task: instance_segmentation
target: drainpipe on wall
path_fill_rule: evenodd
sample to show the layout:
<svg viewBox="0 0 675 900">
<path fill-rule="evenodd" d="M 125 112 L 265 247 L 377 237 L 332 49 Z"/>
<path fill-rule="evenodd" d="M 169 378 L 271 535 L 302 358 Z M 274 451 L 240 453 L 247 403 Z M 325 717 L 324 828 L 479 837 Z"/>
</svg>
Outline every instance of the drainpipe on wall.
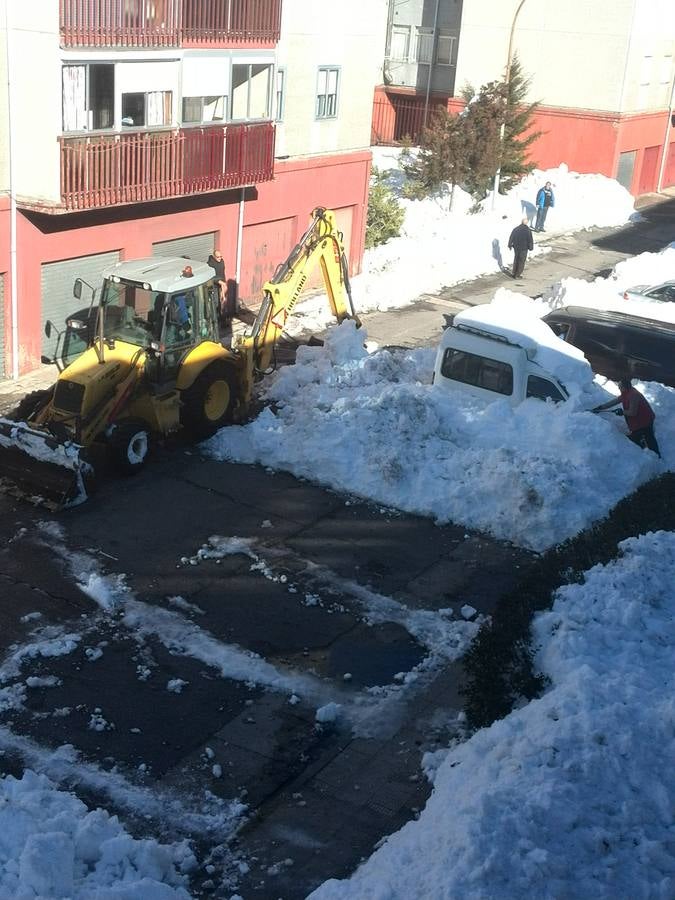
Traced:
<svg viewBox="0 0 675 900">
<path fill-rule="evenodd" d="M 423 129 L 427 124 L 428 111 L 432 76 L 434 63 L 437 37 L 437 31 L 439 10 L 440 0 L 436 0 L 436 3 L 432 36 L 431 58 L 429 63 L 429 67 L 426 91 L 424 111 L 423 122 Z"/>
<path fill-rule="evenodd" d="M 238 220 L 236 259 L 236 264 L 235 271 L 237 298 L 237 306 L 239 303 L 239 293 L 241 277 L 241 262 L 242 254 L 243 232 L 244 211 L 245 201 L 245 188 L 242 188 L 240 196 Z"/>
<path fill-rule="evenodd" d="M 670 98 L 670 102 L 665 132 L 662 156 L 657 185 L 657 193 L 661 192 L 669 148 L 669 140 L 675 106 L 675 76 L 674 74 Z"/>
<path fill-rule="evenodd" d="M 17 213 L 15 183 L 14 179 L 15 141 L 14 130 L 12 126 L 12 110 L 13 106 L 12 97 L 13 89 L 11 76 L 12 68 L 12 43 L 10 39 L 9 2 L 5 2 L 7 86 L 7 116 L 9 135 L 8 147 L 9 151 L 8 165 L 9 173 L 10 208 L 10 290 L 11 312 L 11 333 L 12 379 L 16 380 L 19 376 L 19 343 L 18 320 L 17 251 Z"/>
</svg>

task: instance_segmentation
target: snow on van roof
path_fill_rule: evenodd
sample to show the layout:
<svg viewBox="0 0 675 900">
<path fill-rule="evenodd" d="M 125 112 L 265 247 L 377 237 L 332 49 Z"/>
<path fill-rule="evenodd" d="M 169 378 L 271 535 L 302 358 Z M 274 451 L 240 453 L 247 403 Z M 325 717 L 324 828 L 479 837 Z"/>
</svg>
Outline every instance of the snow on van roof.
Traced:
<svg viewBox="0 0 675 900">
<path fill-rule="evenodd" d="M 495 297 L 495 302 L 465 310 L 454 316 L 453 325 L 473 328 L 507 340 L 527 350 L 529 358 L 556 377 L 568 388 L 575 384 L 586 386 L 593 378 L 589 363 L 580 350 L 557 337 L 548 325 L 539 318 L 534 311 L 511 294 L 511 302 L 499 302 L 499 296 Z"/>
</svg>

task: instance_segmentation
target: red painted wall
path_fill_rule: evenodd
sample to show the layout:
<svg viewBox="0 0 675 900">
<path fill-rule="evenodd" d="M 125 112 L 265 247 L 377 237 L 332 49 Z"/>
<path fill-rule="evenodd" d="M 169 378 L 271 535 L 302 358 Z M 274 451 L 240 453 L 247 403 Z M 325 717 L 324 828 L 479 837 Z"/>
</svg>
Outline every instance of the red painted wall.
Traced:
<svg viewBox="0 0 675 900">
<path fill-rule="evenodd" d="M 634 150 L 636 154 L 631 193 L 656 191 L 668 111 L 627 116 L 577 109 L 564 109 L 540 106 L 535 113 L 533 130 L 544 132 L 530 147 L 530 158 L 541 168 L 552 168 L 566 162 L 570 169 L 582 173 L 598 173 L 615 178 L 620 154 Z M 382 134 L 379 139 L 384 143 L 393 141 L 394 115 L 387 117 L 385 103 L 388 94 L 396 94 L 411 102 L 424 103 L 424 98 L 411 89 L 397 89 L 393 92 L 379 86 L 375 92 L 375 105 Z M 447 98 L 448 110 L 458 113 L 465 104 L 460 98 Z M 674 163 L 667 165 L 663 185 L 667 186 L 675 183 Z M 654 161 L 654 148 L 659 148 L 655 166 Z"/>
<path fill-rule="evenodd" d="M 42 338 L 41 263 L 116 250 L 126 259 L 151 256 L 153 242 L 214 231 L 225 260 L 228 276 L 233 279 L 236 269 L 240 190 L 221 194 L 63 216 L 49 216 L 20 210 L 17 217 L 17 250 L 19 321 L 19 369 L 22 374 L 39 366 Z M 349 258 L 351 273 L 360 271 L 364 248 L 368 190 L 371 161 L 370 150 L 307 160 L 278 163 L 274 180 L 246 190 L 240 298 L 256 300 L 257 295 L 247 293 L 246 287 L 259 289 L 260 279 L 255 272 L 261 244 L 245 239 L 261 231 L 246 227 L 269 223 L 272 230 L 280 220 L 292 220 L 292 227 L 282 227 L 267 266 L 273 270 L 285 257 L 307 226 L 312 209 L 317 206 L 340 209 L 351 208 L 352 236 Z M 0 204 L 0 272 L 8 270 L 9 215 Z M 9 283 L 6 279 L 5 333 L 8 344 L 11 322 L 9 303 Z M 8 345 L 6 354 L 7 368 L 11 365 Z"/>
<path fill-rule="evenodd" d="M 4 334 L 0 334 L 0 339 L 3 343 L 4 353 L 4 361 L 5 375 L 10 371 L 11 339 L 11 287 L 10 264 L 10 202 L 8 196 L 0 196 L 0 278 L 3 282 L 4 294 L 3 316 L 4 320 Z M 0 364 L 0 378 L 3 374 L 2 368 Z"/>
</svg>

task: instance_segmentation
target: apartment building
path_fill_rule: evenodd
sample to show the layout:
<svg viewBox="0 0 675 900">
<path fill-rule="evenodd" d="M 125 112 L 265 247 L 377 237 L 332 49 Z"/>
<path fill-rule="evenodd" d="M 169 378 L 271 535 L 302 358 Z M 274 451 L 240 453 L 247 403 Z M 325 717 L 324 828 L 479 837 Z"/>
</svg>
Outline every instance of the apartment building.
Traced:
<svg viewBox="0 0 675 900">
<path fill-rule="evenodd" d="M 73 310 L 72 285 L 77 275 L 97 287 L 103 267 L 115 261 L 155 255 L 185 255 L 205 260 L 216 245 L 222 250 L 231 287 L 245 303 L 258 300 L 261 288 L 306 227 L 311 210 L 319 204 L 335 209 L 346 237 L 351 272 L 361 269 L 370 166 L 370 131 L 373 89 L 379 80 L 386 21 L 386 2 L 376 0 L 365 9 L 354 0 L 321 10 L 310 0 L 30 0 L 0 0 L 0 373 L 9 378 L 35 368 L 55 343 L 43 333 L 46 319 L 59 323 Z"/>
<path fill-rule="evenodd" d="M 373 120 L 373 139 L 388 143 L 419 132 L 436 103 L 456 110 L 461 108 L 460 91 L 467 82 L 475 86 L 504 77 L 510 42 L 531 82 L 529 99 L 540 102 L 535 125 L 543 134 L 532 147 L 532 157 L 541 168 L 565 163 L 578 172 L 598 172 L 617 179 L 636 195 L 675 184 L 675 126 L 673 105 L 675 84 L 675 4 L 670 0 L 569 0 L 565 4 L 536 0 L 390 0 L 383 83 L 376 89 Z"/>
</svg>

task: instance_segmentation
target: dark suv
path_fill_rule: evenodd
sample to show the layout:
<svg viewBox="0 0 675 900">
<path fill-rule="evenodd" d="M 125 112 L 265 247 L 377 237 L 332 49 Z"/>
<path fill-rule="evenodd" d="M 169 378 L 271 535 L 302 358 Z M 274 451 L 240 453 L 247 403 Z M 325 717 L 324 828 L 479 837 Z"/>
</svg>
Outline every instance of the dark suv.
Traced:
<svg viewBox="0 0 675 900">
<path fill-rule="evenodd" d="M 628 376 L 647 381 L 655 381 L 675 388 L 675 324 L 614 311 L 571 306 L 555 310 L 547 314 L 543 319 L 559 337 L 582 350 L 594 371 L 613 380 Z"/>
</svg>

